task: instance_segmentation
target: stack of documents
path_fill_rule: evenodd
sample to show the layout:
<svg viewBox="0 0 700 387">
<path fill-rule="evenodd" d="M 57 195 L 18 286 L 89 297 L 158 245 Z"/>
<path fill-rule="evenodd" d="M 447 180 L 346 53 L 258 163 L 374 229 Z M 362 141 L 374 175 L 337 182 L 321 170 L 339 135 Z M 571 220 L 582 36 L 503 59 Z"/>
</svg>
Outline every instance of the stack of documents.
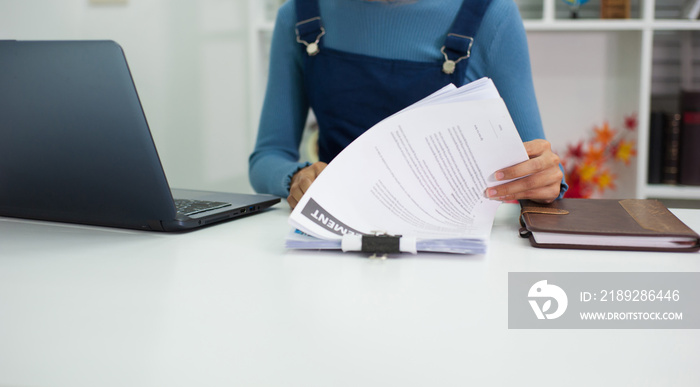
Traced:
<svg viewBox="0 0 700 387">
<path fill-rule="evenodd" d="M 449 85 L 426 98 L 376 124 L 344 149 L 324 170 L 301 199 L 289 218 L 289 222 L 298 232 L 291 233 L 285 247 L 299 249 L 339 249 L 344 236 L 385 233 L 415 240 L 414 251 L 482 254 L 486 250 L 495 214 L 500 202 L 485 198 L 486 188 L 504 183 L 493 178 L 496 171 L 527 160 L 528 156 L 504 102 L 490 79 L 483 78 L 459 88 Z"/>
</svg>

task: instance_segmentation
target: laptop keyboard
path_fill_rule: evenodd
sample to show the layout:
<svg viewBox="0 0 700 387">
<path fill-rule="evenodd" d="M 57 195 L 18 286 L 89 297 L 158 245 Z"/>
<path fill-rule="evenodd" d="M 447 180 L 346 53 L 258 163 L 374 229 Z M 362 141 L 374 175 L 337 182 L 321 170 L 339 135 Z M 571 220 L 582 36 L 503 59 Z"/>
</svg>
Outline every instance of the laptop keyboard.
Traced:
<svg viewBox="0 0 700 387">
<path fill-rule="evenodd" d="M 198 200 L 184 199 L 174 199 L 176 209 L 178 213 L 189 216 L 195 214 L 216 209 L 231 206 L 231 203 L 211 201 Z"/>
</svg>

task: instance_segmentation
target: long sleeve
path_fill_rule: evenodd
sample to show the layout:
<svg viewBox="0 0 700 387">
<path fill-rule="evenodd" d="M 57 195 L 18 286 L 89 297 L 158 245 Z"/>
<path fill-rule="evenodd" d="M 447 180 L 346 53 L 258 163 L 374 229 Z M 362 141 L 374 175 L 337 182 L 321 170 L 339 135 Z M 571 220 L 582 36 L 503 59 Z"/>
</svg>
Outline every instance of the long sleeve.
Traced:
<svg viewBox="0 0 700 387">
<path fill-rule="evenodd" d="M 299 145 L 308 113 L 309 106 L 303 90 L 303 78 L 302 59 L 295 40 L 293 12 L 293 2 L 289 2 L 281 7 L 273 34 L 271 46 L 269 76 L 260 121 L 255 149 L 249 159 L 249 174 L 251 185 L 257 192 L 286 197 L 288 193 L 290 180 L 293 174 L 307 164 L 299 163 Z"/>
</svg>

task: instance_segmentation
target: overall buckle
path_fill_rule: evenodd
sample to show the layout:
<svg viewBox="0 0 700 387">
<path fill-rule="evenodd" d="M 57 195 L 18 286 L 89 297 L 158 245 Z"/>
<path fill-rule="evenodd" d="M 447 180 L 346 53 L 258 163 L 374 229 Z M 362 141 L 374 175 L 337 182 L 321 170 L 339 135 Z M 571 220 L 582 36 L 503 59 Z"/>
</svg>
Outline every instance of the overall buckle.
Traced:
<svg viewBox="0 0 700 387">
<path fill-rule="evenodd" d="M 296 23 L 295 27 L 296 39 L 297 42 L 306 45 L 306 51 L 309 56 L 314 56 L 319 53 L 320 49 L 318 44 L 322 36 L 325 35 L 325 29 L 320 24 L 321 17 L 315 17 Z M 300 34 L 299 27 L 305 24 L 309 23 L 319 21 L 319 25 L 320 33 L 316 37 L 314 42 L 309 42 L 302 39 Z"/>
<path fill-rule="evenodd" d="M 449 33 L 446 38 L 454 37 L 469 40 L 465 55 L 460 57 L 455 60 L 450 59 L 446 51 L 446 46 L 444 45 L 442 46 L 441 51 L 445 59 L 442 67 L 442 71 L 446 74 L 453 74 L 455 70 L 457 63 L 464 59 L 469 58 L 471 53 L 471 49 L 474 41 L 473 37 L 466 36 L 453 33 Z"/>
</svg>

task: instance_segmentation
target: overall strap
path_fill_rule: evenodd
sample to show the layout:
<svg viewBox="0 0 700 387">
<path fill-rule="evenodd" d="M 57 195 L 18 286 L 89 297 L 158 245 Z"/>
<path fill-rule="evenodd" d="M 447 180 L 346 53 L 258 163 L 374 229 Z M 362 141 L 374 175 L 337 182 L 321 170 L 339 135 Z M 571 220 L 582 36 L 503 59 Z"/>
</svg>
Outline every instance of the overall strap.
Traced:
<svg viewBox="0 0 700 387">
<path fill-rule="evenodd" d="M 491 0 L 464 0 L 450 31 L 446 37 L 444 45 L 441 50 L 445 58 L 443 65 L 443 72 L 450 74 L 454 72 L 456 63 L 469 58 L 474 39 L 479 28 L 485 12 L 489 5 Z"/>
<path fill-rule="evenodd" d="M 322 25 L 320 15 L 318 0 L 295 0 L 295 4 L 297 20 L 295 27 L 297 42 L 305 45 L 307 53 L 311 56 L 316 55 L 319 51 L 319 42 L 321 37 L 325 34 L 325 30 Z"/>
</svg>

